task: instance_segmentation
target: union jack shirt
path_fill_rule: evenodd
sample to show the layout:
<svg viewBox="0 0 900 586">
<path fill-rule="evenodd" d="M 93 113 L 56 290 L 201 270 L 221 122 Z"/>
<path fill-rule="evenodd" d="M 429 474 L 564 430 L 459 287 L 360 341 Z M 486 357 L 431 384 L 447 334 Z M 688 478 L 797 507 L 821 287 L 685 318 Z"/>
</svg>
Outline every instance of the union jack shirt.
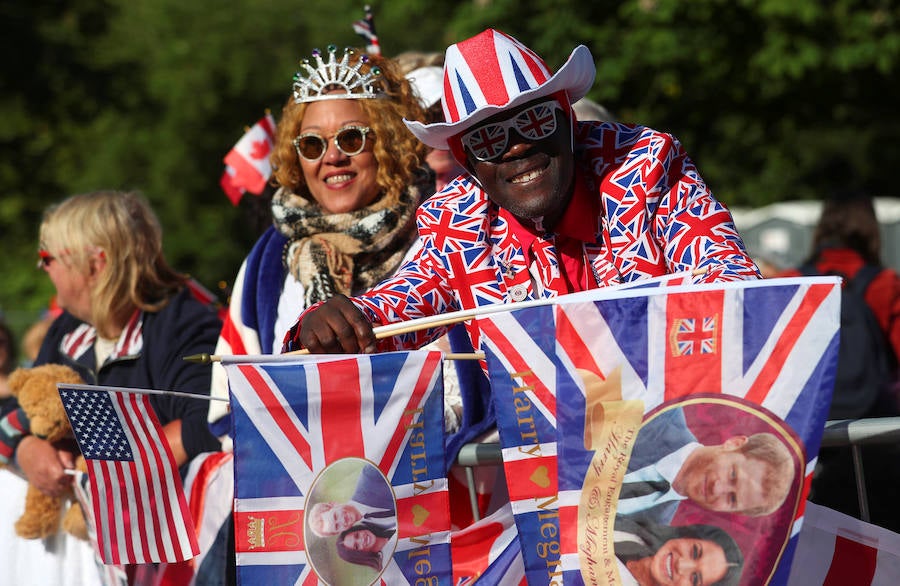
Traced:
<svg viewBox="0 0 900 586">
<path fill-rule="evenodd" d="M 577 161 L 589 191 L 601 200 L 592 242 L 583 242 L 584 257 L 599 288 L 692 269 L 707 268 L 705 273 L 696 277 L 695 282 L 719 282 L 758 278 L 758 272 L 733 224 L 729 211 L 714 198 L 677 138 L 645 127 L 611 123 L 585 122 L 578 125 L 575 138 Z M 534 287 L 524 248 L 500 210 L 471 179 L 460 177 L 418 209 L 417 220 L 422 249 L 394 276 L 367 293 L 352 299 L 374 324 L 385 324 L 486 305 L 557 295 L 545 286 Z M 436 338 L 443 331 L 439 328 L 382 339 L 380 350 L 418 348 Z M 468 324 L 474 347 L 480 349 L 477 328 Z"/>
</svg>

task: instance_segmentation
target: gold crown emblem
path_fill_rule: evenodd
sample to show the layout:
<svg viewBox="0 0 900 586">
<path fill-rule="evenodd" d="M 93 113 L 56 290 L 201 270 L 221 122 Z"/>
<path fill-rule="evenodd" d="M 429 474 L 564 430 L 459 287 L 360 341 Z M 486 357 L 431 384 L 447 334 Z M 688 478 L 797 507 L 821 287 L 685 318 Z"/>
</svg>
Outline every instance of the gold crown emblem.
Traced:
<svg viewBox="0 0 900 586">
<path fill-rule="evenodd" d="M 247 528 L 247 538 L 251 549 L 265 546 L 264 522 L 264 518 L 249 517 Z"/>
<path fill-rule="evenodd" d="M 383 93 L 377 85 L 381 70 L 377 67 L 370 67 L 364 73 L 359 70 L 370 61 L 368 55 L 362 55 L 353 66 L 349 65 L 350 56 L 356 52 L 346 47 L 339 62 L 336 57 L 337 49 L 335 45 L 329 45 L 327 49 L 328 61 L 323 60 L 321 51 L 317 49 L 313 50 L 312 55 L 316 63 L 314 68 L 309 59 L 304 59 L 301 64 L 307 71 L 309 77 L 304 77 L 301 71 L 294 75 L 293 92 L 294 100 L 297 104 L 330 99 L 367 99 L 383 97 Z"/>
</svg>

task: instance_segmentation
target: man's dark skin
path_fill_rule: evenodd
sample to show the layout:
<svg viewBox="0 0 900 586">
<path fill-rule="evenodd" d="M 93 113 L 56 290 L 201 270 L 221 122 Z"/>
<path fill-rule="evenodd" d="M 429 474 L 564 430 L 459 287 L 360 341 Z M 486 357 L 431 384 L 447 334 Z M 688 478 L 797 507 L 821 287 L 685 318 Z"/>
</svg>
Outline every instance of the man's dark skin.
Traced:
<svg viewBox="0 0 900 586">
<path fill-rule="evenodd" d="M 562 217 L 573 192 L 574 164 L 570 120 L 560 109 L 555 112 L 557 124 L 556 131 L 548 137 L 534 141 L 526 139 L 513 129 L 508 129 L 509 137 L 505 152 L 493 161 L 478 161 L 467 152 L 466 170 L 476 178 L 490 199 L 525 223 L 541 221 L 544 230 L 550 230 Z M 375 353 L 376 341 L 371 324 L 364 315 L 346 296 L 336 295 L 303 318 L 299 338 L 301 345 L 312 353 Z M 508 111 L 503 111 L 463 131 L 493 122 L 510 119 L 520 112 L 550 98 L 543 96 Z"/>
</svg>

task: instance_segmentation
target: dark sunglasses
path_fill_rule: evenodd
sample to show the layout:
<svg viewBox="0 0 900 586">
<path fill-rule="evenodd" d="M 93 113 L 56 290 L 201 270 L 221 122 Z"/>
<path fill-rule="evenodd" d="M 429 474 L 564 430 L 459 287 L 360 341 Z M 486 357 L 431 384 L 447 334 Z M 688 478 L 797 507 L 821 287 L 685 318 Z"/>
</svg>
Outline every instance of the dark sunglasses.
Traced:
<svg viewBox="0 0 900 586">
<path fill-rule="evenodd" d="M 332 138 L 338 150 L 348 157 L 356 155 L 363 151 L 365 147 L 367 134 L 371 132 L 370 127 L 356 126 L 346 126 L 338 131 Z M 299 156 L 309 161 L 317 161 L 323 156 L 327 149 L 327 139 L 316 133 L 308 132 L 295 137 L 292 142 Z"/>
<path fill-rule="evenodd" d="M 40 269 L 48 267 L 55 259 L 55 257 L 45 250 L 41 249 L 38 253 L 39 258 L 37 262 L 37 268 Z"/>
<path fill-rule="evenodd" d="M 543 139 L 552 135 L 557 129 L 555 110 L 563 110 L 556 100 L 547 100 L 523 110 L 507 120 L 484 124 L 462 135 L 462 145 L 479 161 L 491 161 L 497 158 L 505 152 L 508 142 L 510 128 L 514 128 L 523 138 L 533 141 Z"/>
</svg>

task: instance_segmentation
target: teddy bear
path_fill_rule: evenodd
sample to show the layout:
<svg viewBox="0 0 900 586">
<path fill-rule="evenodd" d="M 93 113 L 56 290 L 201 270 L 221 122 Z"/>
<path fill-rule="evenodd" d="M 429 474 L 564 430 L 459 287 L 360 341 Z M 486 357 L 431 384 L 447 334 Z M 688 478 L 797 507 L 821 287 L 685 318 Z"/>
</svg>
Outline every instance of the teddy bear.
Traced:
<svg viewBox="0 0 900 586">
<path fill-rule="evenodd" d="M 72 437 L 70 424 L 57 389 L 57 382 L 80 384 L 84 382 L 77 372 L 67 366 L 55 364 L 46 364 L 30 368 L 19 368 L 12 373 L 8 380 L 9 387 L 30 422 L 29 427 L 31 434 L 51 442 Z M 16 534 L 27 539 L 43 538 L 57 533 L 66 503 L 70 497 L 51 497 L 29 484 L 27 489 L 24 512 L 15 525 Z M 65 531 L 81 539 L 87 539 L 88 533 L 84 516 L 78 503 L 74 502 L 65 513 L 62 526 Z M 83 472 L 88 471 L 83 457 L 78 455 L 75 467 Z"/>
</svg>

